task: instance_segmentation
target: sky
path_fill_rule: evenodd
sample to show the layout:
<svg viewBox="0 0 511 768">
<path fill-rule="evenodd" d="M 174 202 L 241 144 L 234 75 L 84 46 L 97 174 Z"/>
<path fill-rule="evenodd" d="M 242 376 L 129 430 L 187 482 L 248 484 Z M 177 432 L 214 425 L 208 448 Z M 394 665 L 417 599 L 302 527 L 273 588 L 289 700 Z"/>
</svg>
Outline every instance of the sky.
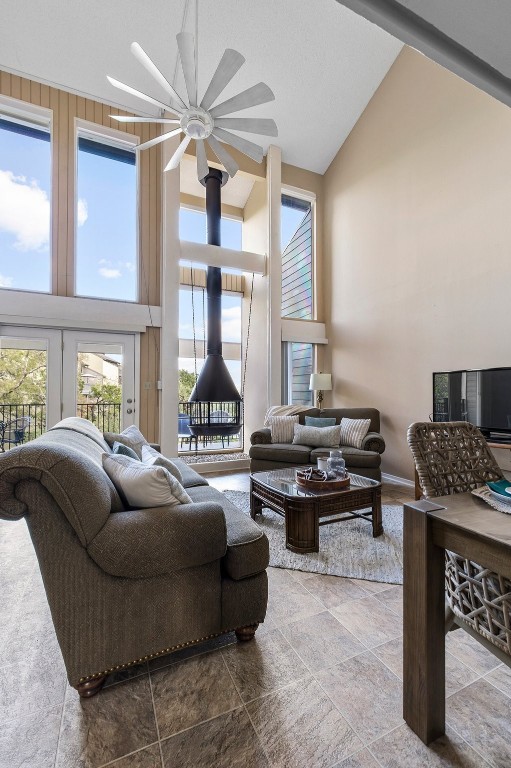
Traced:
<svg viewBox="0 0 511 768">
<path fill-rule="evenodd" d="M 27 290 L 50 291 L 50 171 L 51 159 L 50 142 L 21 135 L 0 128 L 0 287 Z"/>
</svg>

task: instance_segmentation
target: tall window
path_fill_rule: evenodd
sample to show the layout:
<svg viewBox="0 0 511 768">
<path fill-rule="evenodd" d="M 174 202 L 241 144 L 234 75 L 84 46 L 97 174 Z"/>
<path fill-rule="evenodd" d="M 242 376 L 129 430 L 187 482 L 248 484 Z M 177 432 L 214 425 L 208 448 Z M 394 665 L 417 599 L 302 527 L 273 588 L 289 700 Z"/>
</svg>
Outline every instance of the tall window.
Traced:
<svg viewBox="0 0 511 768">
<path fill-rule="evenodd" d="M 282 347 L 283 362 L 282 369 L 283 373 L 282 380 L 282 402 L 286 404 L 313 405 L 313 392 L 309 391 L 310 376 L 313 371 L 313 345 L 309 343 L 283 342 Z"/>
<path fill-rule="evenodd" d="M 282 228 L 282 240 L 281 244 L 282 258 L 282 317 L 310 320 L 313 318 L 313 243 L 312 220 L 312 206 L 310 202 L 282 194 L 281 224 Z"/>
<path fill-rule="evenodd" d="M 16 119 L 0 114 L 0 288 L 46 292 L 51 291 L 50 206 L 51 150 L 49 124 Z"/>
<path fill-rule="evenodd" d="M 130 301 L 136 301 L 138 296 L 137 223 L 137 179 L 135 150 L 115 143 L 105 143 L 105 139 L 88 134 L 78 137 L 77 174 L 76 247 L 76 295 Z"/>
<path fill-rule="evenodd" d="M 205 340 L 207 336 L 207 299 L 203 287 L 195 286 L 192 291 L 190 286 L 180 288 L 179 319 L 179 335 L 182 349 L 190 350 L 185 355 L 179 358 L 180 380 L 180 400 L 187 401 L 194 382 L 195 366 L 199 374 L 203 364 L 206 349 Z M 222 296 L 222 340 L 224 344 L 224 360 L 239 391 L 241 387 L 241 361 L 233 358 L 241 357 L 236 347 L 241 347 L 241 315 L 242 299 L 241 295 L 232 295 L 224 292 Z M 206 243 L 207 237 L 206 216 L 205 212 L 180 208 L 180 238 L 191 242 Z M 241 250 L 242 221 L 221 217 L 221 241 L 223 247 Z M 193 341 L 195 329 L 195 349 L 197 357 L 196 363 L 193 355 Z M 182 262 L 188 272 L 189 263 Z M 225 272 L 237 272 L 240 270 L 221 270 Z M 200 267 L 194 264 L 195 269 Z"/>
<path fill-rule="evenodd" d="M 180 239 L 198 243 L 207 243 L 207 222 L 205 212 L 184 208 L 180 208 Z M 222 247 L 238 250 L 242 249 L 242 222 L 238 220 L 221 217 L 221 239 Z"/>
</svg>

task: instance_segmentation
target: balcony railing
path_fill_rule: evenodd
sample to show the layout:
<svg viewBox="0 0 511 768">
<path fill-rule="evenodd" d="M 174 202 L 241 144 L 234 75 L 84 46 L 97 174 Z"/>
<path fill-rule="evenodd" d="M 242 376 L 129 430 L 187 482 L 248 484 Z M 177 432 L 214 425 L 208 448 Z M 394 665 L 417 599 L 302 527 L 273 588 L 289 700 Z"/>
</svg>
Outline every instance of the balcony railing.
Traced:
<svg viewBox="0 0 511 768">
<path fill-rule="evenodd" d="M 28 442 L 43 434 L 46 430 L 46 404 L 0 404 L 0 451 L 8 449 L 20 444 Z M 101 432 L 119 432 L 121 423 L 121 403 L 106 403 L 90 404 L 77 404 L 76 415 L 94 423 Z"/>
<path fill-rule="evenodd" d="M 121 403 L 105 403 L 91 404 L 87 403 L 85 404 L 77 404 L 77 411 L 76 415 L 90 421 L 102 432 L 115 432 L 117 433 L 121 431 Z"/>
<path fill-rule="evenodd" d="M 178 430 L 178 445 L 179 451 L 216 451 L 231 450 L 239 451 L 243 446 L 243 425 L 241 421 L 241 402 L 215 402 L 199 403 L 184 401 L 179 401 Z M 214 434 L 215 422 L 219 425 L 219 434 Z M 224 428 L 233 425 L 234 434 L 227 434 L 231 430 Z M 199 436 L 194 436 L 191 432 L 198 432 Z M 236 433 L 236 425 L 240 426 Z"/>
<path fill-rule="evenodd" d="M 0 404 L 0 451 L 5 450 L 23 442 L 27 442 L 43 434 L 46 429 L 46 404 Z"/>
</svg>

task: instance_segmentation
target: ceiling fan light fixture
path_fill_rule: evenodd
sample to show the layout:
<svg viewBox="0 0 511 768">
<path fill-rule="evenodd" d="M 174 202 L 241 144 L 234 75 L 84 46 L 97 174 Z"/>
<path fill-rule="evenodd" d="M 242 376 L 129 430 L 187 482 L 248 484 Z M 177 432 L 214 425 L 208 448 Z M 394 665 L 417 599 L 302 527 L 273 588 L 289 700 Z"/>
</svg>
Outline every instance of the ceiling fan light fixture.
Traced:
<svg viewBox="0 0 511 768">
<path fill-rule="evenodd" d="M 181 127 L 186 136 L 196 140 L 202 140 L 208 138 L 211 134 L 213 130 L 213 121 L 209 114 L 201 108 L 197 107 L 186 110 L 182 116 L 180 121 Z"/>
</svg>

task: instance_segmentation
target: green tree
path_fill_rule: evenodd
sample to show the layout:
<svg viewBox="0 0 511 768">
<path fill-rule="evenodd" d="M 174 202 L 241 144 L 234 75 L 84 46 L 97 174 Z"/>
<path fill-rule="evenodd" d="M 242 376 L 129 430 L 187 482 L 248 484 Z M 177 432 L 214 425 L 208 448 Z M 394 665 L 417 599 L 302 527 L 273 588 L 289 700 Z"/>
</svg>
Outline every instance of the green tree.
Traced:
<svg viewBox="0 0 511 768">
<path fill-rule="evenodd" d="M 122 391 L 121 386 L 110 383 L 104 383 L 102 384 L 96 384 L 91 386 L 89 397 L 91 399 L 96 403 L 121 403 L 122 399 Z"/>
<path fill-rule="evenodd" d="M 44 404 L 46 400 L 47 373 L 46 368 L 46 352 L 41 350 L 0 349 L 0 404 L 27 404 L 31 403 Z"/>
<path fill-rule="evenodd" d="M 191 393 L 196 382 L 196 378 L 197 378 L 195 374 L 184 369 L 179 369 L 179 401 L 188 401 Z"/>
</svg>

